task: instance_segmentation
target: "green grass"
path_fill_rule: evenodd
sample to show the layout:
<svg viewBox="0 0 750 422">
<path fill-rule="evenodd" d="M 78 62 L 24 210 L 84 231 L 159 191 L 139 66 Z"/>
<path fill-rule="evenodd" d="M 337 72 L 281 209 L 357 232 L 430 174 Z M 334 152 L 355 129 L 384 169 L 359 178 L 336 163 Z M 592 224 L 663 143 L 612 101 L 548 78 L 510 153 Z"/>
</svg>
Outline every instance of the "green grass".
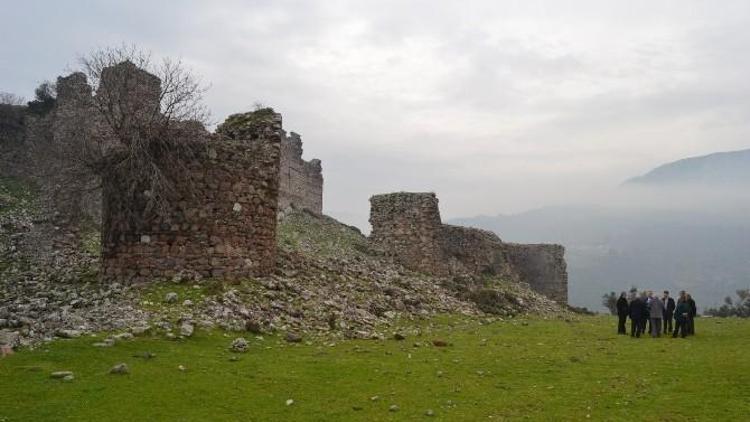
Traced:
<svg viewBox="0 0 750 422">
<path fill-rule="evenodd" d="M 476 320 L 445 316 L 421 325 L 421 335 L 406 329 L 407 341 L 348 341 L 331 344 L 288 344 L 273 336 L 260 341 L 248 335 L 251 345 L 249 353 L 236 355 L 226 350 L 235 334 L 200 331 L 188 341 L 170 341 L 153 337 L 121 342 L 111 349 L 94 349 L 92 338 L 58 341 L 35 351 L 22 351 L 0 361 L 0 421 L 81 420 L 111 421 L 304 420 L 431 420 L 424 413 L 432 408 L 436 420 L 648 420 L 687 421 L 746 420 L 750 412 L 750 357 L 750 322 L 733 319 L 702 319 L 697 322 L 698 336 L 687 339 L 636 339 L 614 335 L 614 320 L 609 317 L 586 317 L 576 321 L 517 320 L 484 324 Z M 68 383 L 49 378 L 50 371 L 73 370 L 77 379 Z M 128 375 L 108 375 L 108 368 L 119 362 L 127 362 L 132 372 Z M 450 342 L 450 347 L 436 347 L 426 344 L 437 338 Z M 148 350 L 157 356 L 147 361 L 132 355 Z M 401 408 L 397 413 L 387 410 L 393 403 Z"/>
</svg>

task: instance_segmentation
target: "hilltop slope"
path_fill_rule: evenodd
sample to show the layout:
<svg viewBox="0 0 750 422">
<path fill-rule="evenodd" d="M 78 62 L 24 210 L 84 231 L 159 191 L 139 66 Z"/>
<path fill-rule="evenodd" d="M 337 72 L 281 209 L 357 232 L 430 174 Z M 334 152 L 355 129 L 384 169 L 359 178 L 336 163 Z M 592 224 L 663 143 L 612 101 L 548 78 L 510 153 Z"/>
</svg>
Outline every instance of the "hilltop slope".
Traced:
<svg viewBox="0 0 750 422">
<path fill-rule="evenodd" d="M 283 331 L 299 336 L 383 338 L 392 322 L 444 313 L 481 315 L 485 312 L 504 317 L 527 313 L 549 315 L 567 312 L 556 303 L 532 291 L 526 286 L 501 280 L 464 277 L 440 278 L 410 271 L 378 254 L 358 230 L 327 217 L 296 210 L 289 213 L 279 223 L 277 271 L 274 275 L 231 283 L 178 276 L 171 280 L 157 280 L 143 285 L 124 285 L 97 280 L 96 239 L 86 235 L 87 242 L 57 250 L 56 260 L 43 260 L 36 256 L 31 237 L 40 233 L 53 237 L 47 243 L 58 245 L 56 231 L 40 230 L 49 226 L 43 213 L 28 212 L 38 205 L 28 190 L 21 190 L 26 196 L 23 201 L 12 199 L 13 206 L 3 206 L 0 220 L 0 329 L 16 343 L 30 344 L 74 331 L 127 330 L 140 332 L 148 328 L 168 336 L 178 336 L 183 326 L 220 328 L 236 331 L 266 332 Z M 165 301 L 167 293 L 176 293 L 176 298 Z"/>
</svg>

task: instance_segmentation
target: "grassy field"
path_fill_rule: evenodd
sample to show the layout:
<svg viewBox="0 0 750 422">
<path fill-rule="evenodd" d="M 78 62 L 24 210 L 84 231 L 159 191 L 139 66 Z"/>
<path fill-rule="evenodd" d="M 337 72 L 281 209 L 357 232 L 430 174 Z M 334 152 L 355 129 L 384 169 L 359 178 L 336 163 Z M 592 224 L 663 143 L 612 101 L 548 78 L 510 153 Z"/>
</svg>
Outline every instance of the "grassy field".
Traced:
<svg viewBox="0 0 750 422">
<path fill-rule="evenodd" d="M 145 337 L 120 342 L 108 349 L 93 348 L 94 337 L 58 341 L 37 350 L 19 352 L 0 361 L 0 421 L 147 421 L 170 420 L 180 421 L 403 420 L 657 420 L 680 421 L 705 420 L 749 420 L 750 411 L 750 322 L 733 319 L 702 319 L 697 322 L 698 336 L 686 339 L 633 339 L 615 334 L 613 317 L 585 317 L 572 321 L 521 320 L 486 323 L 461 317 L 444 317 L 421 325 L 419 336 L 414 329 L 405 329 L 406 340 L 364 341 L 289 344 L 272 335 L 261 339 L 248 335 L 251 350 L 241 355 L 226 350 L 236 334 L 200 331 L 187 341 Z M 49 378 L 52 371 L 73 370 L 76 379 L 68 382 Z M 121 361 L 129 364 L 130 374 L 110 375 L 108 369 Z M 437 338 L 449 343 L 448 347 L 436 347 L 431 344 Z M 139 357 L 144 351 L 156 355 L 150 359 Z"/>
</svg>

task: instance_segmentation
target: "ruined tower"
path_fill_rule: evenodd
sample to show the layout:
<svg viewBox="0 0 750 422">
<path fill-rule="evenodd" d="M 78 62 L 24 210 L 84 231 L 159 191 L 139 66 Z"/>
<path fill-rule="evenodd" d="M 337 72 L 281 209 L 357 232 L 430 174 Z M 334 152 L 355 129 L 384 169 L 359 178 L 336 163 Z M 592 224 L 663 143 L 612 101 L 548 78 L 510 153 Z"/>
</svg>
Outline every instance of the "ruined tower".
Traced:
<svg viewBox="0 0 750 422">
<path fill-rule="evenodd" d="M 282 130 L 281 135 L 280 158 L 279 202 L 278 207 L 281 214 L 290 208 L 307 210 L 317 214 L 322 214 L 323 208 L 323 181 L 321 160 L 315 159 L 307 161 L 302 158 L 303 153 L 302 140 L 300 135 L 294 132 L 288 134 Z M 272 108 L 262 108 L 251 112 L 232 114 L 217 128 L 216 133 L 228 139 L 244 139 L 249 131 L 255 130 L 258 120 L 269 113 L 275 113 Z"/>
<path fill-rule="evenodd" d="M 400 192 L 373 196 L 370 200 L 371 204 L 370 222 L 372 226 L 371 241 L 384 252 L 409 269 L 436 275 L 456 275 L 463 274 L 496 276 L 509 281 L 528 283 L 531 288 L 561 303 L 567 303 L 567 274 L 563 247 L 559 245 L 525 245 L 505 243 L 494 233 L 479 229 L 442 224 L 438 207 L 438 200 L 434 193 L 418 193 Z"/>
<path fill-rule="evenodd" d="M 279 209 L 283 211 L 289 208 L 307 209 L 317 214 L 322 214 L 322 203 L 323 181 L 321 161 L 317 159 L 307 161 L 302 158 L 303 152 L 301 135 L 291 132 L 288 136 L 284 133 L 281 146 Z"/>
<path fill-rule="evenodd" d="M 397 258 L 405 267 L 418 271 L 429 273 L 445 273 L 442 250 L 440 246 L 441 232 L 441 220 L 438 205 L 438 199 L 434 193 L 416 193 L 401 192 L 374 196 L 370 198 L 371 207 L 370 222 L 372 226 L 371 239 L 386 253 Z"/>
<path fill-rule="evenodd" d="M 244 139 L 220 139 L 194 145 L 193 154 L 180 157 L 174 168 L 176 191 L 164 210 L 157 213 L 148 206 L 148 191 L 143 190 L 135 200 L 121 201 L 120 197 L 128 181 L 137 180 L 138 175 L 128 174 L 129 168 L 114 168 L 103 179 L 102 258 L 103 274 L 110 279 L 145 280 L 171 277 L 180 273 L 187 275 L 231 279 L 270 274 L 275 267 L 277 210 L 278 206 L 280 147 L 282 135 L 280 115 L 273 113 L 264 116 Z M 103 82 L 97 95 L 106 95 L 129 107 L 145 110 L 158 104 L 158 90 L 154 90 L 154 77 L 139 69 L 143 74 L 127 80 L 143 81 L 146 85 L 111 93 L 106 91 L 109 85 Z M 111 71 L 131 72 L 132 68 L 125 66 Z M 113 74 L 109 76 L 116 82 L 123 80 L 120 76 Z M 136 95 L 132 100 L 122 95 Z M 114 156 L 119 152 L 115 150 L 110 153 Z M 185 142 L 198 142 L 188 138 Z"/>
</svg>

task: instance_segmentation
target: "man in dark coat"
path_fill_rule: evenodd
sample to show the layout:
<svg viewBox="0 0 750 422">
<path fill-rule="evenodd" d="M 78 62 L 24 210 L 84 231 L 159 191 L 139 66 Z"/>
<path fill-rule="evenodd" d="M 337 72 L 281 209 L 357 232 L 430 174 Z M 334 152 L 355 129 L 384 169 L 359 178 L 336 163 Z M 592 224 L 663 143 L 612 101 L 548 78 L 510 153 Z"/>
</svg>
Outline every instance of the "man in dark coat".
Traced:
<svg viewBox="0 0 750 422">
<path fill-rule="evenodd" d="M 665 291 L 662 300 L 665 309 L 663 318 L 664 328 L 664 334 L 672 332 L 673 328 L 672 320 L 674 313 L 676 305 L 674 299 L 669 296 L 669 291 Z"/>
<path fill-rule="evenodd" d="M 695 335 L 694 328 L 694 319 L 697 313 L 697 309 L 696 304 L 691 295 L 687 293 L 686 298 L 686 302 L 689 308 L 687 324 L 687 329 L 688 335 Z"/>
<path fill-rule="evenodd" d="M 643 323 L 643 319 L 646 307 L 643 299 L 637 296 L 630 302 L 630 308 L 631 330 L 631 336 L 640 337 L 640 335 L 643 331 L 644 326 Z"/>
<path fill-rule="evenodd" d="M 687 322 L 689 311 L 689 307 L 685 299 L 681 296 L 678 300 L 674 316 L 675 320 L 675 328 L 672 337 L 676 338 L 679 332 L 683 339 L 686 335 Z"/>
<path fill-rule="evenodd" d="M 616 304 L 617 308 L 618 320 L 618 334 L 626 334 L 626 321 L 628 316 L 629 310 L 629 305 L 626 296 L 626 292 L 621 292 L 620 296 Z"/>
<path fill-rule="evenodd" d="M 641 332 L 646 333 L 651 331 L 650 310 L 650 302 L 652 299 L 650 290 L 649 292 L 642 292 L 641 297 L 644 305 L 643 308 L 643 314 L 641 322 L 642 326 Z M 646 327 L 648 323 L 648 328 Z"/>
</svg>

